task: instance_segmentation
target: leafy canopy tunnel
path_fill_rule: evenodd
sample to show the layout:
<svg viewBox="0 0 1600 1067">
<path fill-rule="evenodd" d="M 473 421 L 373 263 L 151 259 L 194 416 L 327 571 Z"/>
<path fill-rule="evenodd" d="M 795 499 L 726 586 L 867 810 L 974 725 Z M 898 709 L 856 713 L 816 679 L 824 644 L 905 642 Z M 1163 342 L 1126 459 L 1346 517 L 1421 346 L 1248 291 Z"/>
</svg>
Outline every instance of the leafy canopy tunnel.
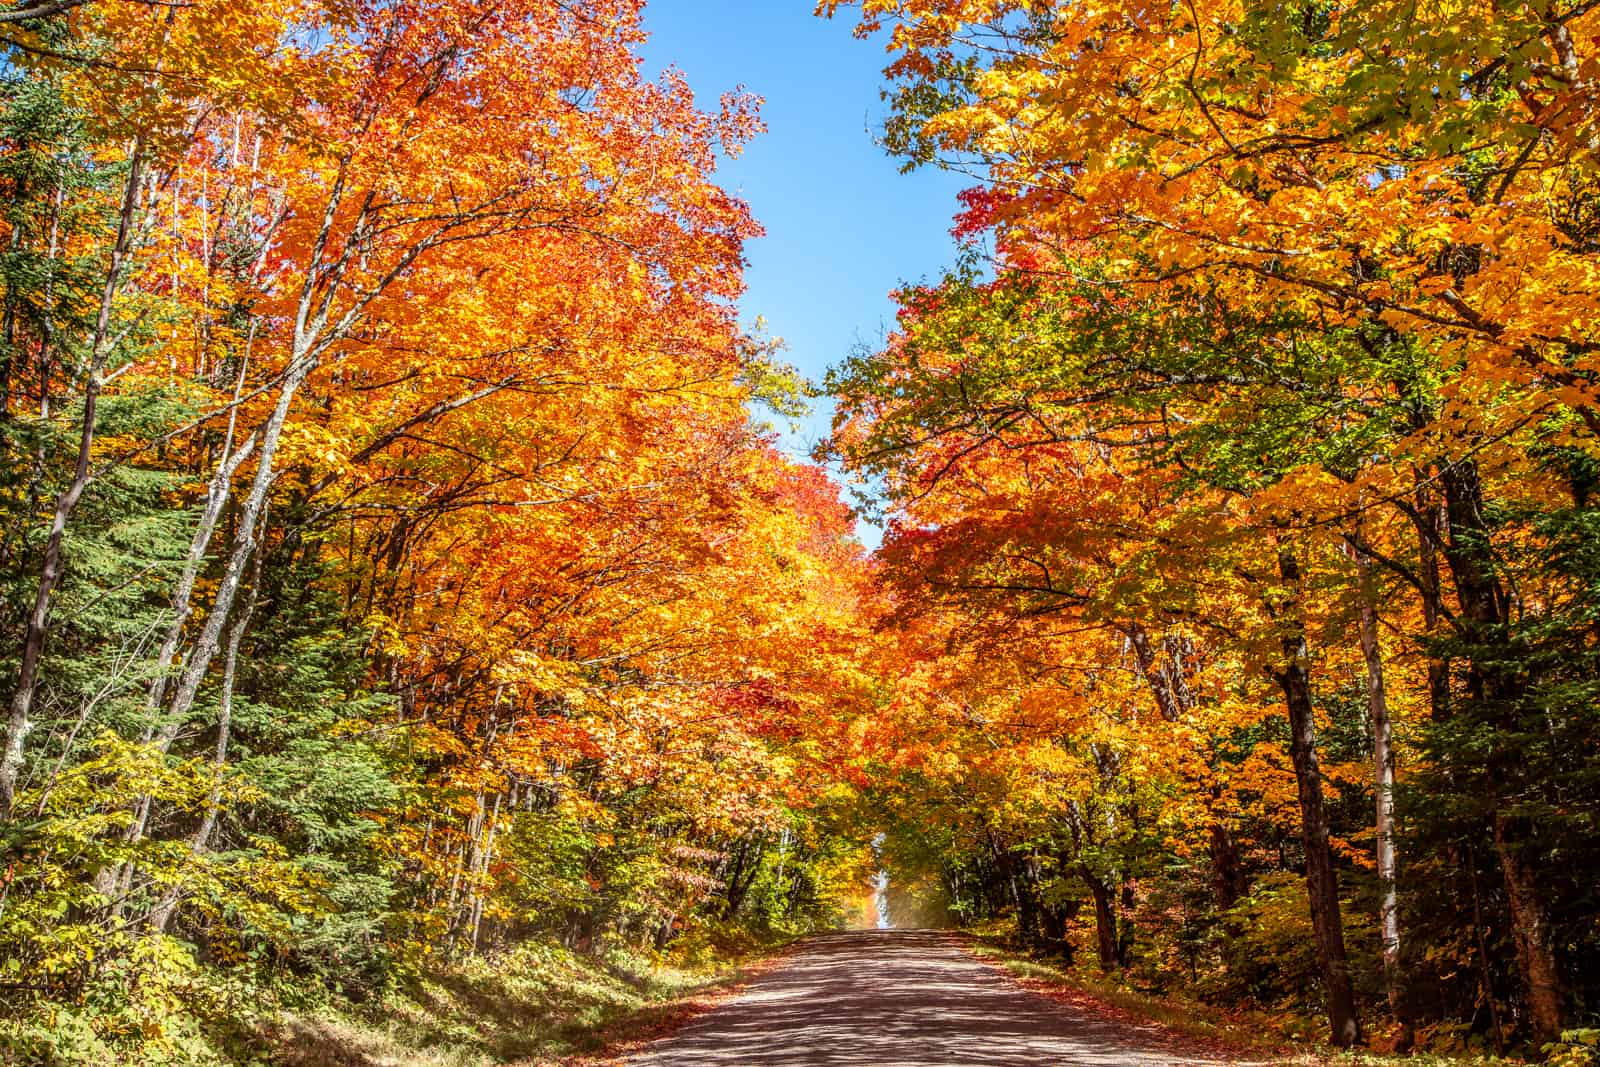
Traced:
<svg viewBox="0 0 1600 1067">
<path fill-rule="evenodd" d="M 724 961 L 810 931 L 877 922 L 876 875 L 892 922 L 998 933 L 1146 992 L 1270 1010 L 1289 1030 L 1333 1043 L 1583 1054 L 1597 1004 L 1600 702 L 1597 410 L 1596 18 L 1590 5 L 1184 2 L 1161 7 L 1012 0 L 864 0 L 859 27 L 891 45 L 886 146 L 905 163 L 971 174 L 955 225 L 967 255 L 938 282 L 902 288 L 895 332 L 829 374 L 838 418 L 814 465 L 786 458 L 766 418 L 793 415 L 808 385 L 738 318 L 750 208 L 716 184 L 716 163 L 761 132 L 755 99 L 735 93 L 702 108 L 678 73 L 642 78 L 643 5 L 635 0 L 26 1 L 0 8 L 0 669 L 7 704 L 0 764 L 0 1050 L 21 1062 L 247 1061 L 290 1016 L 518 990 L 518 1029 L 563 1016 L 545 977 Z M 867 554 L 828 463 L 888 531 Z"/>
</svg>

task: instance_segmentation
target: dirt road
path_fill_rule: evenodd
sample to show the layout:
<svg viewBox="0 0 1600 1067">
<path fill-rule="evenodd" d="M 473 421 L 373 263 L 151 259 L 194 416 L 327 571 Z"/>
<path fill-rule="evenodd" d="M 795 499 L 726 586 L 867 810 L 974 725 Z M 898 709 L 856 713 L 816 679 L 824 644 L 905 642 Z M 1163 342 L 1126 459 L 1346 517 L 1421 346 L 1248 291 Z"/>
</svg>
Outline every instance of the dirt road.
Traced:
<svg viewBox="0 0 1600 1067">
<path fill-rule="evenodd" d="M 813 938 L 784 963 L 753 981 L 739 997 L 695 1020 L 627 1062 L 634 1067 L 836 1067 L 1054 1067 L 1058 1065 L 1211 1065 L 1244 1063 L 1193 1050 L 1164 1029 L 1102 1018 L 1014 984 L 1004 973 L 969 956 L 947 935 L 922 930 L 835 934 Z"/>
</svg>

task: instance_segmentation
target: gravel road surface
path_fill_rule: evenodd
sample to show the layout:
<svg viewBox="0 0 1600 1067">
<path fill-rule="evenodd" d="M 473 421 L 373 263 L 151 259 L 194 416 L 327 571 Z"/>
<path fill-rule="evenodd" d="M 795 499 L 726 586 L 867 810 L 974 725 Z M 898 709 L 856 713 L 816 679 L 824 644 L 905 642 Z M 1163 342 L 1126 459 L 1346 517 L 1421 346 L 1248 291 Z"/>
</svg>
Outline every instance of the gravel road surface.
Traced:
<svg viewBox="0 0 1600 1067">
<path fill-rule="evenodd" d="M 1017 986 L 1005 973 L 966 954 L 954 937 L 934 931 L 872 931 L 825 935 L 810 939 L 783 963 L 755 979 L 738 997 L 702 1016 L 627 1061 L 633 1067 L 946 1067 L 959 1064 L 992 1067 L 1055 1067 L 1059 1065 L 1234 1065 L 1246 1063 L 1200 1050 L 1160 1027 L 1110 1019 Z"/>
</svg>

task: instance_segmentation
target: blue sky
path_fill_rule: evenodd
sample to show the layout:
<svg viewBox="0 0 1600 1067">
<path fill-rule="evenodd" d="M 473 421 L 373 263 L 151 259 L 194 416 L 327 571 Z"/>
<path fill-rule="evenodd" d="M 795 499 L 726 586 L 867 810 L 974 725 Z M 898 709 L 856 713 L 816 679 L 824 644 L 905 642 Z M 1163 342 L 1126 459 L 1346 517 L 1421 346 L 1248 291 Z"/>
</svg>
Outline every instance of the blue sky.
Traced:
<svg viewBox="0 0 1600 1067">
<path fill-rule="evenodd" d="M 812 15 L 812 0 L 649 0 L 644 20 L 651 37 L 644 50 L 646 69 L 652 75 L 669 65 L 682 69 L 703 107 L 714 107 L 719 94 L 740 85 L 766 100 L 761 111 L 769 131 L 719 170 L 719 183 L 748 200 L 768 235 L 749 246 L 748 292 L 742 306 L 746 321 L 764 316 L 770 332 L 789 343 L 786 358 L 815 380 L 859 343 L 875 345 L 894 319 L 888 292 L 902 282 L 934 277 L 956 257 L 949 231 L 958 192 L 972 181 L 929 169 L 904 175 L 873 139 L 886 111 L 879 97 L 886 55 L 880 42 L 855 40 L 848 11 L 831 22 Z M 799 433 L 785 437 L 790 450 L 801 455 L 826 434 L 831 413 L 824 401 Z M 877 531 L 862 529 L 863 540 L 875 545 Z"/>
</svg>

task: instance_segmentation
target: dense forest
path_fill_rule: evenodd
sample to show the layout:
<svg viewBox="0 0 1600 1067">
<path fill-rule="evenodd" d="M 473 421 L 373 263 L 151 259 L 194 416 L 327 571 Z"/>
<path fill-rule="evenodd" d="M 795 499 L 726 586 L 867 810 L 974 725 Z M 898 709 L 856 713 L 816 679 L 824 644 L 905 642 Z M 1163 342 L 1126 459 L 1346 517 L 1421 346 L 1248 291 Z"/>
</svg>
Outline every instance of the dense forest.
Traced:
<svg viewBox="0 0 1600 1067">
<path fill-rule="evenodd" d="M 921 639 L 881 727 L 888 742 L 868 773 L 901 782 L 890 807 L 900 844 L 933 874 L 925 896 L 968 916 L 1013 908 L 1022 937 L 1049 946 L 1081 912 L 1090 917 L 1099 964 L 1227 1000 L 1249 998 L 1324 1013 L 1335 1046 L 1391 1030 L 1393 1043 L 1543 1048 L 1600 1010 L 1600 660 L 1600 411 L 1596 17 L 1588 4 L 1178 3 L 1163 7 L 971 0 L 887 0 L 864 4 L 865 25 L 892 28 L 890 145 L 908 164 L 958 167 L 981 178 L 957 223 L 992 254 L 904 293 L 898 333 L 836 371 L 838 455 L 885 489 L 892 527 L 880 561 L 896 627 Z"/>
<path fill-rule="evenodd" d="M 865 563 L 836 490 L 815 468 L 785 462 L 747 405 L 793 406 L 798 383 L 736 319 L 743 240 L 759 232 L 747 209 L 712 183 L 713 162 L 759 129 L 752 101 L 734 96 L 705 112 L 681 81 L 641 78 L 639 4 L 624 2 L 93 2 L 5 10 L 4 205 L 0 588 L 9 715 L 0 770 L 2 1039 L 26 1062 L 203 1061 L 231 1004 L 302 995 L 316 984 L 367 997 L 420 966 L 541 940 L 592 953 L 613 942 L 658 946 L 724 919 L 784 931 L 831 923 L 853 868 L 821 831 L 816 746 L 829 739 L 835 706 L 868 686 L 852 665 Z"/>
<path fill-rule="evenodd" d="M 707 109 L 678 74 L 643 76 L 644 0 L 20 0 L 0 9 L 0 410 L 0 1063 L 271 1063 L 274 1014 L 368 1003 L 475 961 L 509 974 L 541 951 L 601 962 L 715 960 L 858 920 L 881 867 L 898 924 L 973 927 L 1147 994 L 1272 1012 L 1323 1044 L 1591 1062 L 1600 1027 L 1600 11 L 1582 3 L 1188 0 L 1160 6 L 1032 0 L 868 0 L 819 6 L 890 49 L 882 143 L 905 164 L 969 174 L 954 226 L 965 256 L 939 280 L 901 289 L 896 329 L 809 387 L 741 307 L 745 244 L 763 232 L 746 204 L 717 185 L 716 165 L 762 132 L 757 99 L 734 92 Z M 810 464 L 787 459 L 775 430 L 811 393 L 837 404 L 833 435 Z M 884 524 L 882 548 L 862 548 L 856 515 Z"/>
</svg>

